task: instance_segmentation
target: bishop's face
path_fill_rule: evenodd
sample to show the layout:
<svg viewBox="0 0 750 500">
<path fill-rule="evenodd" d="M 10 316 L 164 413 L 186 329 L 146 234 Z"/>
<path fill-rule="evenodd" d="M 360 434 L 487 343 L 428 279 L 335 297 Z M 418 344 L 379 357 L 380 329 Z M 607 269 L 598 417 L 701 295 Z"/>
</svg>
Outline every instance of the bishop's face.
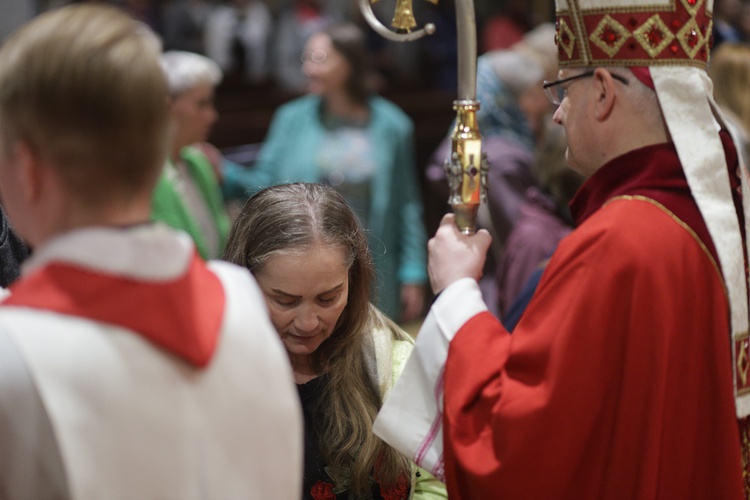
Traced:
<svg viewBox="0 0 750 500">
<path fill-rule="evenodd" d="M 593 77 L 585 77 L 572 80 L 561 85 L 565 96 L 553 116 L 554 121 L 564 127 L 567 142 L 566 161 L 569 167 L 575 171 L 587 177 L 591 175 L 595 169 L 591 167 L 595 162 L 591 150 L 591 127 L 595 126 L 590 109 Z M 559 79 L 571 78 L 583 72 L 582 71 L 564 69 L 559 72 Z"/>
</svg>

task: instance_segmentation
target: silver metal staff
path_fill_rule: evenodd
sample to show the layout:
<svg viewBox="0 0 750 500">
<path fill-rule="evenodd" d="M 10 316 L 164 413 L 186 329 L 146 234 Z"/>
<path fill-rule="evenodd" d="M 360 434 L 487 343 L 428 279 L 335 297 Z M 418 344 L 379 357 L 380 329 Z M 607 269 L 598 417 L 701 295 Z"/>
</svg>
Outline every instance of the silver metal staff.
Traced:
<svg viewBox="0 0 750 500">
<path fill-rule="evenodd" d="M 451 138 L 451 157 L 444 163 L 450 191 L 448 202 L 456 216 L 456 224 L 463 233 L 470 234 L 476 232 L 476 218 L 480 204 L 486 200 L 487 169 L 488 165 L 482 153 L 481 138 L 476 116 L 480 103 L 476 99 L 476 68 L 477 52 L 475 12 L 472 0 L 456 0 L 458 48 L 458 97 L 452 105 L 457 114 L 456 123 Z M 398 33 L 387 28 L 378 20 L 373 11 L 370 0 L 358 0 L 360 9 L 366 21 L 378 33 L 389 40 L 402 42 L 415 40 L 435 32 L 435 26 L 429 22 L 420 30 L 412 31 L 417 25 L 412 11 L 412 0 L 397 0 L 394 16 L 391 26 L 402 32 Z M 438 0 L 428 0 L 436 4 Z"/>
</svg>

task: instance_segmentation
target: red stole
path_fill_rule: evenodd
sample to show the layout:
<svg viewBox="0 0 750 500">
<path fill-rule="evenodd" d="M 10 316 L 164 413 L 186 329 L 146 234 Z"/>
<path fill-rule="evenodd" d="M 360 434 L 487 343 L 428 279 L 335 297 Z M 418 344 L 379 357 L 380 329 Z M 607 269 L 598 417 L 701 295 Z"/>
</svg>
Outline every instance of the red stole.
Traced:
<svg viewBox="0 0 750 500">
<path fill-rule="evenodd" d="M 88 319 L 122 327 L 142 336 L 154 344 L 198 367 L 207 367 L 214 352 L 223 321 L 225 302 L 224 290 L 220 281 L 195 254 L 186 273 L 167 281 L 146 281 L 110 274 L 60 262 L 53 262 L 22 278 L 10 287 L 12 294 L 1 304 L 35 308 Z"/>
</svg>

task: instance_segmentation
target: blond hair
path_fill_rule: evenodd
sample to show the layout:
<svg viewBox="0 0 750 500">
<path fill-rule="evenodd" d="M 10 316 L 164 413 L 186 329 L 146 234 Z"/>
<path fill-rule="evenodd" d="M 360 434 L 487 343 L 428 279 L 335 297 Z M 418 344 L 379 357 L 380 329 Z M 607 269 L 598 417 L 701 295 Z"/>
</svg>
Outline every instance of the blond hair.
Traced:
<svg viewBox="0 0 750 500">
<path fill-rule="evenodd" d="M 63 183 L 82 203 L 96 205 L 115 197 L 136 196 L 155 183 L 166 153 L 168 122 L 166 104 L 167 89 L 159 62 L 160 42 L 149 29 L 115 8 L 98 5 L 78 4 L 50 11 L 34 19 L 6 40 L 0 51 L 0 145 L 7 156 L 16 143 L 22 142 L 56 169 Z"/>
</svg>

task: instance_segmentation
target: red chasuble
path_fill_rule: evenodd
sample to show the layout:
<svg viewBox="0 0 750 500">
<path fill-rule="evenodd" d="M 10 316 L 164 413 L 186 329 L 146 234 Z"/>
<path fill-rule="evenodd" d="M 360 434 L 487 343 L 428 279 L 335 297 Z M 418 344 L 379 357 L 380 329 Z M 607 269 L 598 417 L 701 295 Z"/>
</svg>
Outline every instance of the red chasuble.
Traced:
<svg viewBox="0 0 750 500">
<path fill-rule="evenodd" d="M 727 298 L 711 241 L 686 184 L 675 150 L 667 144 L 636 150 L 601 168 L 582 188 L 571 207 L 579 227 L 560 243 L 525 314 L 511 337 L 490 313 L 480 313 L 463 326 L 451 342 L 445 371 L 444 428 L 446 481 L 451 499 L 709 499 L 744 498 L 740 439 L 734 407 Z M 732 147 L 726 148 L 730 166 L 737 164 Z"/>
</svg>

